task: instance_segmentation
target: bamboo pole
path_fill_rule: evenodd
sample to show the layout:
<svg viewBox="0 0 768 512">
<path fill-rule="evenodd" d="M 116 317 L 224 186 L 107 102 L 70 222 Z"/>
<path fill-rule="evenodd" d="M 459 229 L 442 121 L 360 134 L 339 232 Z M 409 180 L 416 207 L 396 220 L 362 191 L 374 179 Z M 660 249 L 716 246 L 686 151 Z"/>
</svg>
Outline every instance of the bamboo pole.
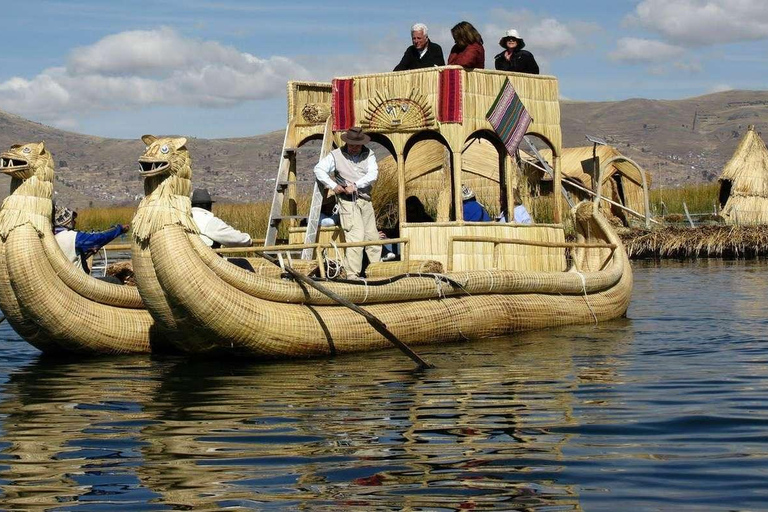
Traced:
<svg viewBox="0 0 768 512">
<path fill-rule="evenodd" d="M 434 368 L 434 366 L 422 358 L 406 344 L 400 340 L 387 328 L 385 324 L 371 313 L 336 293 L 329 290 L 314 281 L 310 278 L 293 269 L 290 265 L 285 265 L 285 269 L 293 278 L 325 295 L 339 304 L 348 308 L 364 317 L 370 323 L 373 328 L 404 353 L 415 362 L 418 364 L 420 369 L 427 368 Z M 275 259 L 265 254 L 266 258 L 275 263 Z"/>
</svg>

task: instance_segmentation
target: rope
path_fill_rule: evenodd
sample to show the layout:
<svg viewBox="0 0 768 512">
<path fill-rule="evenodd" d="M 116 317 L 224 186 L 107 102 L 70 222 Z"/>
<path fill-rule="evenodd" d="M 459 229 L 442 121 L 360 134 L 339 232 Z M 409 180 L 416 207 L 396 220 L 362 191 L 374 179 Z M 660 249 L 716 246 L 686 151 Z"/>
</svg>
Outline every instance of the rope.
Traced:
<svg viewBox="0 0 768 512">
<path fill-rule="evenodd" d="M 365 288 L 365 295 L 362 301 L 363 305 L 367 300 L 369 292 L 368 281 L 365 279 L 360 279 L 363 281 Z"/>
<path fill-rule="evenodd" d="M 489 290 L 489 292 L 492 292 L 494 288 L 495 285 L 493 272 L 490 270 L 486 270 L 490 278 L 491 282 Z"/>
<path fill-rule="evenodd" d="M 586 287 L 586 280 L 582 272 L 577 270 L 576 272 L 579 276 L 582 282 L 582 290 L 584 294 L 585 301 L 591 314 L 592 315 L 596 326 L 598 324 L 598 320 L 596 315 L 589 302 Z"/>
</svg>

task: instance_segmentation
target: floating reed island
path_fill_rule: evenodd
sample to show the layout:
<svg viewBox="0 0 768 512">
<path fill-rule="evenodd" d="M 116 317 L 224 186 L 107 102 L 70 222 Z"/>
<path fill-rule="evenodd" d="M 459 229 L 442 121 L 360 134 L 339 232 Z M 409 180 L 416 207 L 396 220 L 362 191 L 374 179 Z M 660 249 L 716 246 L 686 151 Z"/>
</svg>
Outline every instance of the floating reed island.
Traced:
<svg viewBox="0 0 768 512">
<path fill-rule="evenodd" d="M 690 215 L 667 216 L 664 220 L 688 221 L 692 227 L 664 226 L 650 231 L 637 229 L 623 231 L 620 235 L 631 258 L 694 258 L 703 257 L 752 258 L 768 256 L 768 149 L 754 125 L 750 125 L 731 158 L 725 166 L 719 180 L 718 198 L 711 198 L 717 201 L 721 211 L 697 219 L 706 221 L 708 225 L 694 226 Z"/>
</svg>

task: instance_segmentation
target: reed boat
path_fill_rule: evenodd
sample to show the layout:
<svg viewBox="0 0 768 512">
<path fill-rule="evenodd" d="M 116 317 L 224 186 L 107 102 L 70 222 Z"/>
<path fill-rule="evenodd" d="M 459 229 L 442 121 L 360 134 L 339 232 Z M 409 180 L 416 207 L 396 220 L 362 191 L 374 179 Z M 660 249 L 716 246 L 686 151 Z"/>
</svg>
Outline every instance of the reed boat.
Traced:
<svg viewBox="0 0 768 512">
<path fill-rule="evenodd" d="M 25 340 L 43 352 L 52 353 L 72 352 L 84 354 L 109 354 L 149 352 L 153 344 L 165 335 L 156 331 L 156 323 L 144 306 L 136 288 L 107 283 L 93 278 L 71 264 L 64 255 L 54 237 L 51 218 L 54 165 L 51 154 L 42 142 L 16 145 L 0 155 L 0 171 L 11 176 L 10 194 L 0 206 L 0 308 L 11 326 Z"/>
<path fill-rule="evenodd" d="M 371 264 L 368 274 L 378 276 L 362 281 L 332 280 L 324 273 L 329 234 L 315 228 L 320 203 L 316 186 L 304 243 L 271 246 L 269 232 L 263 254 L 285 251 L 284 266 L 291 267 L 288 251 L 302 250 L 302 257 L 316 262 L 320 273 L 309 287 L 302 279 L 285 279 L 277 266 L 274 274 L 244 271 L 220 257 L 202 242 L 191 219 L 189 196 L 193 171 L 185 139 L 143 137 L 149 148 L 141 158 L 146 195 L 132 222 L 133 259 L 139 291 L 149 311 L 165 329 L 179 329 L 178 348 L 192 353 L 223 352 L 259 358 L 309 357 L 385 348 L 390 343 L 367 319 L 332 297 L 362 308 L 382 322 L 402 342 L 415 346 L 498 336 L 517 331 L 603 321 L 625 315 L 630 299 L 633 277 L 622 242 L 597 208 L 600 198 L 569 210 L 577 242 L 566 242 L 559 201 L 554 212 L 555 223 L 467 222 L 462 219 L 462 183 L 468 178 L 461 160 L 469 142 L 477 138 L 497 149 L 497 168 L 489 171 L 491 184 L 496 183 L 497 205 L 509 212 L 518 178 L 517 166 L 484 116 L 508 82 L 534 118 L 527 133 L 538 136 L 551 149 L 555 194 L 561 191 L 559 163 L 561 142 L 557 79 L 549 77 L 449 67 L 335 79 L 333 84 L 289 82 L 289 120 L 276 183 L 270 226 L 290 221 L 293 237 L 299 228 L 293 211 L 286 212 L 281 203 L 296 207 L 289 193 L 296 178 L 296 149 L 310 140 L 322 139 L 323 152 L 340 143 L 339 135 L 354 123 L 362 126 L 395 159 L 400 238 L 390 240 L 402 246 L 402 261 Z M 436 210 L 435 222 L 407 222 L 405 198 L 416 190 L 431 192 L 434 196 L 421 198 Z M 409 159 L 422 144 L 443 144 L 444 165 L 422 172 L 409 165 Z M 417 187 L 420 179 L 432 180 L 437 186 Z M 356 245 L 340 242 L 335 249 Z M 430 272 L 418 272 L 427 262 Z"/>
</svg>

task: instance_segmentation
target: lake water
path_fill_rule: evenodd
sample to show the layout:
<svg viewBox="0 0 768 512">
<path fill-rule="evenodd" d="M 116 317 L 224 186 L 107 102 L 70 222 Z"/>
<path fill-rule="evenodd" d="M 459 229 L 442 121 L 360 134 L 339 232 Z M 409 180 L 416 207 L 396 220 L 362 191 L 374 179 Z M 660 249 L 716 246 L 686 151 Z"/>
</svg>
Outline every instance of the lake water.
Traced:
<svg viewBox="0 0 768 512">
<path fill-rule="evenodd" d="M 397 350 L 323 360 L 261 364 L 238 361 L 201 362 L 143 357 L 61 361 L 44 359 L 3 323 L 0 332 L 0 510 L 209 510 L 219 508 L 266 510 L 690 510 L 768 510 L 768 263 L 705 261 L 695 263 L 634 264 L 635 288 L 628 318 L 601 324 L 521 334 L 507 338 L 418 350 L 438 368 L 420 372 Z"/>
</svg>

